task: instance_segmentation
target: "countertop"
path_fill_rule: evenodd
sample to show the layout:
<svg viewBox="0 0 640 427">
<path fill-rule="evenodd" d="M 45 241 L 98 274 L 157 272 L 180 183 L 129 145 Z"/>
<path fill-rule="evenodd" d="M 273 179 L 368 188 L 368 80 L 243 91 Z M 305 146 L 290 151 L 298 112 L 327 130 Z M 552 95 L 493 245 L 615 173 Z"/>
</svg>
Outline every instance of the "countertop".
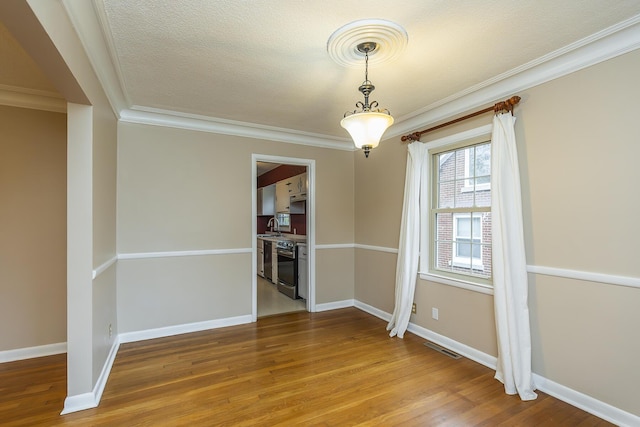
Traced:
<svg viewBox="0 0 640 427">
<path fill-rule="evenodd" d="M 280 235 L 275 235 L 269 233 L 269 234 L 258 234 L 256 238 L 269 241 L 274 242 L 285 240 L 289 240 L 298 243 L 306 243 L 307 239 L 306 235 L 289 234 L 283 233 Z"/>
</svg>

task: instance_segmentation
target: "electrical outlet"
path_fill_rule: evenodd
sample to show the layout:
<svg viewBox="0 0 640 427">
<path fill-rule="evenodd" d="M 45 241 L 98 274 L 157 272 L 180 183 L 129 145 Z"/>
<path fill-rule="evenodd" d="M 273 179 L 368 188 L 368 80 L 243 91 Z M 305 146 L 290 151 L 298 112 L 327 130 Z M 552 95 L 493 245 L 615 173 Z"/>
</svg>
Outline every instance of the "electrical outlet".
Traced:
<svg viewBox="0 0 640 427">
<path fill-rule="evenodd" d="M 439 312 L 438 308 L 432 307 L 432 317 L 434 320 L 438 320 L 439 316 Z"/>
<path fill-rule="evenodd" d="M 112 324 L 109 324 L 109 338 L 112 338 L 113 331 L 112 326 Z"/>
<path fill-rule="evenodd" d="M 414 313 L 414 315 L 417 311 L 416 303 L 413 303 L 412 306 L 412 313 Z"/>
</svg>

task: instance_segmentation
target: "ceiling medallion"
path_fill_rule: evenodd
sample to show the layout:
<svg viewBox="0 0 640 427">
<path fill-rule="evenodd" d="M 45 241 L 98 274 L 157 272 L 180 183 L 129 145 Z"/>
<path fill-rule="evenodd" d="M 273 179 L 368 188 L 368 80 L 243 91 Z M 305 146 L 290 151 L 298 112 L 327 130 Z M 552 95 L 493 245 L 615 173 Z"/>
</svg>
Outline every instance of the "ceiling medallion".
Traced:
<svg viewBox="0 0 640 427">
<path fill-rule="evenodd" d="M 338 64 L 347 67 L 361 67 L 363 55 L 358 46 L 364 43 L 373 43 L 377 48 L 369 53 L 369 63 L 374 65 L 392 61 L 402 54 L 408 42 L 408 36 L 406 30 L 401 26 L 391 21 L 380 19 L 364 19 L 347 24 L 335 31 L 328 40 L 327 49 L 329 56 Z"/>
</svg>

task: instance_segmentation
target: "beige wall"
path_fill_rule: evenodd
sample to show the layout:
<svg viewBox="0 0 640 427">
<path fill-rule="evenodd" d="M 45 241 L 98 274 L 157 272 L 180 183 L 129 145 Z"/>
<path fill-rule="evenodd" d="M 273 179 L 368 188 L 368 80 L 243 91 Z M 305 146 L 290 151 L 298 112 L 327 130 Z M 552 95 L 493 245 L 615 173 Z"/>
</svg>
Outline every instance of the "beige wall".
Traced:
<svg viewBox="0 0 640 427">
<path fill-rule="evenodd" d="M 637 161 L 640 157 L 640 133 L 637 123 L 640 112 L 638 105 L 628 101 L 640 97 L 637 77 L 640 72 L 640 51 L 636 51 L 521 93 L 524 103 L 518 115 L 517 131 L 522 164 L 523 205 L 528 264 L 640 278 L 636 241 L 640 233 L 640 225 L 637 220 L 640 202 L 635 185 L 640 179 Z M 637 385 L 640 381 L 637 357 L 640 352 L 638 328 L 640 321 L 640 289 L 530 274 L 531 322 L 535 332 L 533 336 L 533 361 L 534 371 L 563 384 L 640 416 L 640 401 L 637 397 Z"/>
<path fill-rule="evenodd" d="M 124 254 L 171 251 L 249 249 L 252 245 L 252 154 L 279 156 L 315 160 L 316 178 L 316 243 L 328 245 L 353 242 L 354 235 L 353 166 L 353 152 L 334 150 L 178 129 L 121 122 L 119 126 L 118 147 L 118 252 Z M 122 331 L 136 331 L 180 324 L 251 314 L 251 255 L 239 254 L 155 259 L 131 259 L 119 261 L 118 274 L 118 308 Z M 342 257 L 344 249 L 323 249 L 317 252 L 317 304 L 353 298 L 353 250 L 348 248 L 349 256 Z M 331 259 L 340 259 L 340 267 L 336 270 Z M 166 310 L 166 303 L 172 303 L 171 311 Z M 201 306 L 203 300 L 211 303 Z"/>
<path fill-rule="evenodd" d="M 116 336 L 108 337 L 109 324 L 116 325 L 115 265 L 92 281 L 92 272 L 115 255 L 116 125 L 116 119 L 111 106 L 62 3 L 37 0 L 30 0 L 28 4 L 15 1 L 9 8 L 13 30 L 19 40 L 68 102 L 67 111 L 68 124 L 67 147 L 67 320 L 67 355 L 68 359 L 67 382 L 68 398 L 91 393 L 107 360 L 108 350 L 113 344 Z M 93 13 L 90 5 L 85 4 L 84 12 Z"/>
<path fill-rule="evenodd" d="M 0 237 L 0 351 L 66 342 L 66 114 L 0 106 Z"/>
<path fill-rule="evenodd" d="M 640 96 L 637 76 L 640 72 L 640 51 L 636 51 L 519 93 L 523 100 L 516 110 L 516 131 L 521 168 L 527 261 L 530 265 L 640 278 L 636 244 L 640 224 L 636 218 L 640 208 L 635 183 L 639 181 L 640 135 L 637 125 L 640 109 L 633 100 Z M 640 350 L 637 328 L 640 322 L 640 289 L 548 276 L 530 274 L 530 302 L 534 372 L 556 382 L 637 415 L 640 411 L 636 389 L 640 376 L 636 360 Z M 493 325 L 492 297 L 419 279 L 414 297 L 419 311 L 410 319 L 416 324 L 492 355 L 496 355 L 496 340 Z M 389 158 L 389 167 L 356 158 L 356 217 L 366 217 L 366 232 L 356 226 L 357 243 L 397 248 L 397 239 L 400 222 L 400 208 L 387 201 L 401 204 L 405 166 L 398 159 L 407 149 L 394 139 L 382 143 L 383 150 L 371 153 Z M 393 308 L 379 299 L 380 294 L 392 295 L 396 257 L 360 249 L 357 256 L 355 298 L 390 313 Z M 422 138 L 427 141 L 489 123 L 492 117 L 485 116 Z M 386 180 L 394 184 L 371 188 L 363 177 Z M 431 307 L 439 307 L 439 321 L 431 320 Z M 394 258 L 383 265 L 380 258 Z"/>
</svg>

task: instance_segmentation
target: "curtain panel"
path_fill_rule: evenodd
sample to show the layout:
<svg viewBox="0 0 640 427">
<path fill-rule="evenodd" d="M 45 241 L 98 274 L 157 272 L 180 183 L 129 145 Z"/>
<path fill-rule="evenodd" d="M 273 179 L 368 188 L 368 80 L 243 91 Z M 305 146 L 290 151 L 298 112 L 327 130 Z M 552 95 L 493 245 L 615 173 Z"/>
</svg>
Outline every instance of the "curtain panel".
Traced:
<svg viewBox="0 0 640 427">
<path fill-rule="evenodd" d="M 526 265 L 522 212 L 520 177 L 514 127 L 516 119 L 511 113 L 495 115 L 493 122 L 491 165 L 492 211 L 492 245 L 494 301 L 498 347 L 498 358 L 495 378 L 503 383 L 507 394 L 518 394 L 522 400 L 534 400 L 537 396 L 532 382 L 531 361 L 531 345 L 528 303 L 528 280 Z"/>
</svg>

